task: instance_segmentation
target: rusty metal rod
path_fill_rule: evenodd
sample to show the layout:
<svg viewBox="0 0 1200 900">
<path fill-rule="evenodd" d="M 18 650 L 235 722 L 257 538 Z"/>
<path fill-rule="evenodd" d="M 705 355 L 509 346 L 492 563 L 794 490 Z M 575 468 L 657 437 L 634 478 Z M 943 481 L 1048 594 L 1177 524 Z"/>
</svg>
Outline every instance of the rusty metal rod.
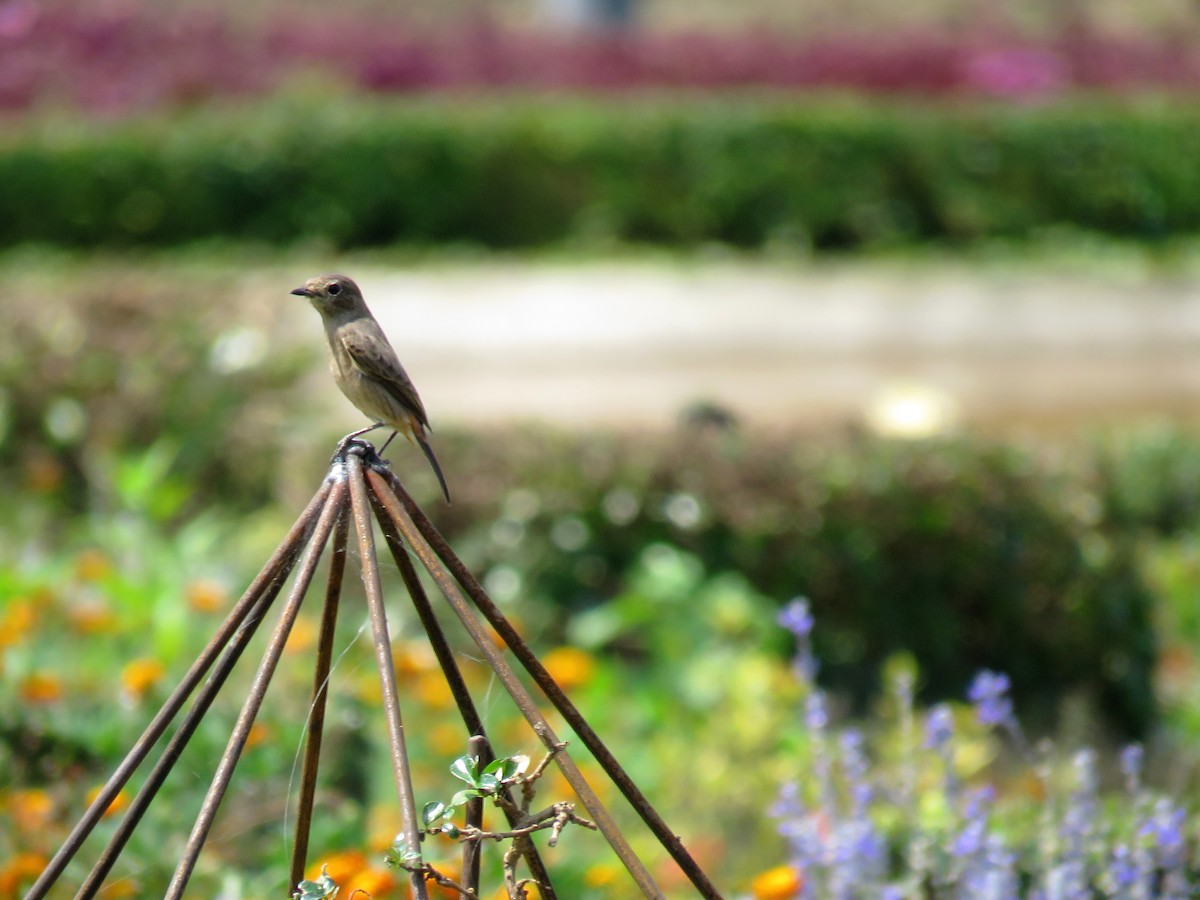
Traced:
<svg viewBox="0 0 1200 900">
<path fill-rule="evenodd" d="M 480 841 L 473 840 L 463 842 L 462 860 L 462 882 L 465 889 L 478 896 L 480 884 L 481 850 Z M 484 822 L 484 806 L 482 797 L 475 797 L 467 802 L 465 809 L 465 826 L 482 831 Z M 470 737 L 468 743 L 468 754 L 476 760 L 479 772 L 485 765 L 484 760 L 489 750 L 487 738 L 476 733 Z"/>
<path fill-rule="evenodd" d="M 328 696 L 328 684 L 332 663 L 334 638 L 344 574 L 349 523 L 345 514 L 340 515 L 335 526 L 326 590 L 317 645 L 317 656 L 314 672 L 312 699 L 307 725 L 289 884 L 289 896 L 304 876 L 309 842 Z"/>
<path fill-rule="evenodd" d="M 250 691 L 217 767 L 188 840 L 165 895 L 165 900 L 180 900 L 200 854 L 270 682 L 335 521 L 345 510 L 345 478 L 334 477 L 332 488 L 302 557 L 292 588 L 251 685 Z M 335 464 L 334 469 L 345 469 Z"/>
<path fill-rule="evenodd" d="M 402 715 L 397 692 L 393 659 L 372 528 L 370 505 L 364 480 L 362 459 L 355 447 L 346 456 L 354 523 L 358 538 L 362 574 L 374 639 L 395 780 L 406 844 L 407 861 L 417 867 L 421 865 L 421 827 L 416 808 Z M 409 869 L 409 882 L 415 900 L 429 900 L 424 877 L 420 872 Z"/>
<path fill-rule="evenodd" d="M 439 589 L 521 712 L 548 750 L 561 750 L 561 743 L 531 695 L 494 645 L 490 636 L 472 612 L 454 579 L 443 565 L 394 492 L 387 490 L 388 483 L 377 471 L 369 470 L 367 476 L 389 518 L 433 578 Z M 568 752 L 557 752 L 554 760 L 623 865 L 647 898 L 662 898 L 663 894 L 642 862 L 625 839 L 615 821 L 583 776 Z"/>
<path fill-rule="evenodd" d="M 476 579 L 389 469 L 386 474 L 390 485 L 423 536 L 522 665 L 580 738 L 651 831 L 680 867 L 705 900 L 721 900 L 721 894 L 675 834 L 527 645 Z"/>
<path fill-rule="evenodd" d="M 453 651 L 408 553 L 373 488 L 368 484 L 370 498 L 386 542 L 396 563 L 458 708 L 471 741 L 478 737 L 478 759 L 481 768 L 490 763 L 495 757 L 483 722 L 460 670 Z M 528 840 L 524 845 L 523 856 L 533 878 L 538 882 L 543 900 L 558 900 L 549 873 L 534 843 Z M 511 825 L 515 826 L 518 818 L 506 809 L 505 814 Z M 504 797 L 515 804 L 512 792 L 506 787 L 503 791 Z"/>
<path fill-rule="evenodd" d="M 287 578 L 287 573 L 281 572 L 226 646 L 211 675 L 201 687 L 192 706 L 181 720 L 180 724 L 134 798 L 116 830 L 77 894 L 77 900 L 89 900 L 96 896 L 142 818 L 176 764 L 251 639 L 256 632 Z"/>
<path fill-rule="evenodd" d="M 231 610 L 212 639 L 196 659 L 81 817 L 25 896 L 25 900 L 43 900 L 126 783 L 147 756 L 230 639 L 280 571 L 289 572 L 331 486 L 324 482 L 286 536 Z"/>
</svg>

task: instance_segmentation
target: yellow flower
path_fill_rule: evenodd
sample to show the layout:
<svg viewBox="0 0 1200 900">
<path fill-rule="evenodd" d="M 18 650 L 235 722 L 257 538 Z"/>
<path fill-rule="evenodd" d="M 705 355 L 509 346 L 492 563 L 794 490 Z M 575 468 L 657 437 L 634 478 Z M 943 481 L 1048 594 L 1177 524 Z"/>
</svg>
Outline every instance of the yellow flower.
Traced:
<svg viewBox="0 0 1200 900">
<path fill-rule="evenodd" d="M 790 866 L 779 866 L 766 871 L 755 877 L 751 883 L 752 896 L 757 900 L 790 900 L 798 895 L 803 883 L 802 879 L 798 871 Z"/>
<path fill-rule="evenodd" d="M 19 684 L 18 693 L 21 699 L 30 704 L 48 704 L 56 702 L 62 698 L 64 692 L 61 680 L 54 675 L 39 672 L 30 674 Z"/>
<path fill-rule="evenodd" d="M 207 614 L 219 611 L 225 604 L 227 600 L 227 592 L 221 585 L 214 581 L 201 579 L 193 582 L 188 585 L 185 592 L 186 601 L 189 607 L 194 611 Z"/>
<path fill-rule="evenodd" d="M 528 900 L 541 900 L 542 895 L 536 885 L 531 884 L 526 886 L 527 896 Z M 496 892 L 491 895 L 491 900 L 508 900 L 508 893 L 506 887 L 501 886 Z"/>
<path fill-rule="evenodd" d="M 434 726 L 428 731 L 430 747 L 441 755 L 460 755 L 465 752 L 467 748 L 465 731 L 461 724 L 441 723 Z"/>
<path fill-rule="evenodd" d="M 145 896 L 142 884 L 135 879 L 127 877 L 114 882 L 109 882 L 105 884 L 102 895 L 107 900 L 114 898 L 140 897 Z"/>
<path fill-rule="evenodd" d="M 113 566 L 107 555 L 97 549 L 88 549 L 79 553 L 75 560 L 75 575 L 78 580 L 85 582 L 96 582 L 107 576 L 112 570 Z"/>
<path fill-rule="evenodd" d="M 296 620 L 285 644 L 285 652 L 289 654 L 298 654 L 306 652 L 315 647 L 319 629 L 312 619 L 305 616 L 300 616 Z"/>
<path fill-rule="evenodd" d="M 34 832 L 45 828 L 50 821 L 54 811 L 54 803 L 47 791 L 40 789 L 20 789 L 8 793 L 6 805 L 10 815 L 21 831 Z"/>
<path fill-rule="evenodd" d="M 584 872 L 584 881 L 587 886 L 593 888 L 607 887 L 616 883 L 620 878 L 622 871 L 620 867 L 610 863 L 599 863 L 591 866 Z"/>
<path fill-rule="evenodd" d="M 139 659 L 129 663 L 123 668 L 120 678 L 120 682 L 126 694 L 136 700 L 140 700 L 164 675 L 164 668 L 161 663 L 153 659 Z"/>
<path fill-rule="evenodd" d="M 431 709 L 449 709 L 454 703 L 454 698 L 442 671 L 438 670 L 421 675 L 416 685 L 416 694 L 420 701 Z"/>
<path fill-rule="evenodd" d="M 413 640 L 395 644 L 392 648 L 393 663 L 396 676 L 398 681 L 427 672 L 438 667 L 437 661 L 429 644 L 424 641 Z"/>
<path fill-rule="evenodd" d="M 593 657 L 585 651 L 574 647 L 565 646 L 553 649 L 544 656 L 543 663 L 550 674 L 562 689 L 567 692 L 586 685 L 593 677 L 595 669 L 595 662 Z"/>
<path fill-rule="evenodd" d="M 129 798 L 126 791 L 120 790 L 113 798 L 102 814 L 102 818 L 108 818 L 121 812 L 129 805 Z M 88 791 L 86 797 L 86 802 L 90 805 L 99 795 L 103 788 L 102 786 L 96 786 Z"/>
</svg>

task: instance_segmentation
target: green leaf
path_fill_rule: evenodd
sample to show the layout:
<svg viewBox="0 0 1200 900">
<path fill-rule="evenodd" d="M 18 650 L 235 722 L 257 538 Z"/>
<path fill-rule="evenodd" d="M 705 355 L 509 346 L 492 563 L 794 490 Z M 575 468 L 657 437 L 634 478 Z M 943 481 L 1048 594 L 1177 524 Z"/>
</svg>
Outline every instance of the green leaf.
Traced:
<svg viewBox="0 0 1200 900">
<path fill-rule="evenodd" d="M 529 768 L 529 757 L 521 754 L 516 756 L 504 756 L 487 764 L 481 777 L 480 782 L 489 786 L 503 784 L 515 778 Z"/>
<path fill-rule="evenodd" d="M 423 825 L 427 828 L 432 827 L 435 821 L 445 815 L 448 809 L 447 805 L 439 801 L 431 801 L 423 806 L 421 813 L 421 818 Z"/>
<path fill-rule="evenodd" d="M 453 776 L 473 786 L 477 786 L 478 759 L 469 755 L 465 755 L 454 760 L 450 767 L 450 771 Z"/>
<path fill-rule="evenodd" d="M 484 796 L 479 790 L 471 789 L 466 789 L 456 793 L 451 799 L 449 805 L 452 807 L 457 807 L 465 805 L 468 801 Z"/>
</svg>

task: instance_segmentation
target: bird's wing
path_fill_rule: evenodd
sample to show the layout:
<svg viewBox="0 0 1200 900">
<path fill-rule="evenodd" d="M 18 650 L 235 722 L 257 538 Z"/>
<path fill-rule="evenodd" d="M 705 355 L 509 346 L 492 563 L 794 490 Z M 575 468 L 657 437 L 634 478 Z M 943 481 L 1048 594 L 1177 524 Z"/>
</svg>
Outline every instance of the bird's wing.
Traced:
<svg viewBox="0 0 1200 900">
<path fill-rule="evenodd" d="M 386 339 L 379 341 L 369 341 L 362 335 L 346 330 L 341 335 L 344 347 L 356 365 L 388 391 L 402 406 L 416 416 L 421 425 L 430 428 L 425 410 L 416 390 Z"/>
</svg>

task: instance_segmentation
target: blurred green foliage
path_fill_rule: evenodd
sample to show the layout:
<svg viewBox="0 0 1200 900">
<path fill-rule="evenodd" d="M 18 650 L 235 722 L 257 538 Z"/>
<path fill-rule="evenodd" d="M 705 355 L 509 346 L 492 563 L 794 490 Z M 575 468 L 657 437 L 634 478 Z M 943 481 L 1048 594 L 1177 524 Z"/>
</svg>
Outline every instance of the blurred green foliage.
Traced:
<svg viewBox="0 0 1200 900">
<path fill-rule="evenodd" d="M 0 246 L 39 242 L 79 247 L 160 246 L 214 238 L 285 245 L 314 238 L 339 247 L 452 242 L 506 249 L 567 242 L 601 246 L 614 241 L 685 245 L 712 242 L 825 249 L 1032 236 L 1049 229 L 1075 229 L 1146 240 L 1200 232 L 1200 181 L 1190 152 L 1200 141 L 1200 113 L 1190 106 L 1162 101 L 1095 100 L 1036 106 L 881 103 L 845 98 L 818 100 L 749 95 L 725 98 L 665 96 L 632 100 L 316 100 L 284 96 L 267 104 L 108 124 L 56 117 L 10 131 L 0 142 Z"/>
<path fill-rule="evenodd" d="M 23 265 L 19 257 L 7 260 L 8 297 L 5 304 L 5 326 L 0 332 L 0 483 L 13 501 L 8 508 L 16 516 L 22 496 L 40 496 L 52 512 L 76 512 L 109 508 L 112 500 L 139 500 L 163 523 L 217 502 L 242 509 L 256 509 L 276 494 L 276 458 L 287 436 L 279 424 L 299 393 L 301 376 L 314 368 L 314 356 L 308 350 L 267 345 L 266 323 L 275 312 L 235 279 L 220 276 L 163 278 L 120 264 L 88 266 L 85 277 L 60 277 L 72 264 L 37 255 L 37 264 Z M 142 455 L 149 447 L 159 448 L 153 458 Z"/>
<path fill-rule="evenodd" d="M 854 699 L 860 709 L 877 693 L 880 664 L 896 652 L 911 651 L 922 670 L 924 700 L 958 696 L 981 666 L 1007 672 L 1032 724 L 1050 722 L 1063 698 L 1080 694 L 1095 701 L 1108 719 L 1130 733 L 1141 733 L 1154 718 L 1153 670 L 1156 654 L 1152 595 L 1139 568 L 1134 534 L 1103 528 L 1086 468 L 1066 472 L 1039 461 L 1032 452 L 967 438 L 909 443 L 870 438 L 806 442 L 794 436 L 711 434 L 685 428 L 657 438 L 527 433 L 493 436 L 447 452 L 449 470 L 469 473 L 446 523 L 497 589 L 542 599 L 566 623 L 579 614 L 591 615 L 625 587 L 630 567 L 649 543 L 664 542 L 689 550 L 710 572 L 737 571 L 756 590 L 781 602 L 799 593 L 808 596 L 823 627 L 816 651 L 824 663 L 822 678 Z M 606 636 L 609 647 L 635 657 L 663 652 L 642 627 L 627 627 Z"/>
<path fill-rule="evenodd" d="M 1184 430 L 1162 427 L 1074 448 L 1059 460 L 973 438 L 911 444 L 861 437 L 833 439 L 687 427 L 662 435 L 560 434 L 522 426 L 497 433 L 439 433 L 438 453 L 453 476 L 456 503 L 431 507 L 438 522 L 498 595 L 533 599 L 538 630 L 581 641 L 580 625 L 627 590 L 647 545 L 674 545 L 702 560 L 708 575 L 738 571 L 751 589 L 780 603 L 797 594 L 809 595 L 822 622 L 823 677 L 862 706 L 876 693 L 880 662 L 899 651 L 913 652 L 923 672 L 925 699 L 958 696 L 980 666 L 1009 673 L 1026 712 L 1052 714 L 1064 697 L 1082 695 L 1125 731 L 1141 733 L 1154 718 L 1155 595 L 1147 585 L 1140 548 L 1147 539 L 1185 535 L 1200 527 L 1195 471 L 1200 442 Z M 312 489 L 328 448 L 311 434 L 300 442 L 282 422 L 301 415 L 302 377 L 320 365 L 305 351 L 265 345 L 277 307 L 248 300 L 260 293 L 220 273 L 174 281 L 91 266 L 86 279 L 55 280 L 47 268 L 16 266 L 10 285 L 30 302 L 12 304 L 0 347 L 4 409 L 0 464 L 14 549 L 112 528 L 132 511 L 175 535 L 203 508 L 269 512 L 277 525 L 287 519 L 273 503 L 287 490 L 289 503 Z M 628 624 L 588 638 L 589 645 L 635 660 L 665 652 L 642 628 Z M 247 519 L 245 547 L 266 552 L 275 538 Z M 43 316 L 40 297 L 55 297 L 55 316 Z"/>
</svg>

